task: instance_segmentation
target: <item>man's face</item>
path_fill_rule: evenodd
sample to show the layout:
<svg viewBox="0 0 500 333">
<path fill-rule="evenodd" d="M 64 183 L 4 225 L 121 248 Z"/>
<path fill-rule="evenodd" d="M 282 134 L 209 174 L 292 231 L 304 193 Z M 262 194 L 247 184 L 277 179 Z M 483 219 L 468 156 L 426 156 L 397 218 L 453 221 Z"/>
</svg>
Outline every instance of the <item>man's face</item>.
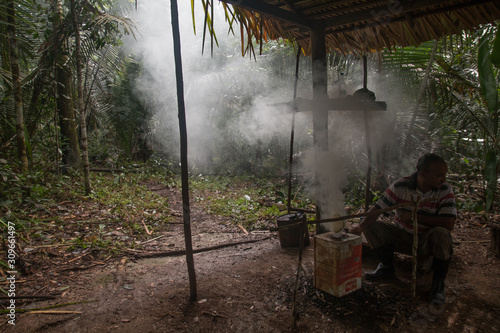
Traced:
<svg viewBox="0 0 500 333">
<path fill-rule="evenodd" d="M 422 171 L 422 177 L 426 188 L 437 189 L 446 181 L 446 176 L 448 169 L 446 163 L 432 163 L 430 167 L 429 171 Z"/>
</svg>

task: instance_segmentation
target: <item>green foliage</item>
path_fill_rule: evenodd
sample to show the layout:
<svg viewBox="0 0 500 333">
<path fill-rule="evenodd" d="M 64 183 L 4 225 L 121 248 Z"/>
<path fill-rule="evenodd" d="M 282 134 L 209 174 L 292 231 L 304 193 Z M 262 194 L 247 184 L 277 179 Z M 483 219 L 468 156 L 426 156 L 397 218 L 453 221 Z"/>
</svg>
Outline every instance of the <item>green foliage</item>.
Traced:
<svg viewBox="0 0 500 333">
<path fill-rule="evenodd" d="M 192 182 L 194 192 L 198 198 L 203 196 L 203 200 L 197 200 L 202 203 L 209 213 L 224 216 L 230 219 L 231 223 L 240 224 L 249 230 L 264 228 L 274 225 L 277 217 L 286 213 L 286 200 L 283 189 L 286 185 L 281 181 L 276 182 L 271 179 L 259 178 L 261 179 L 239 177 L 223 178 L 223 180 L 219 177 L 203 177 L 204 184 L 200 184 L 199 180 Z M 309 200 L 301 198 L 296 198 L 292 207 L 301 208 L 307 208 L 311 209 Z"/>
<path fill-rule="evenodd" d="M 42 171 L 31 171 L 25 174 L 18 173 L 17 168 L 10 164 L 4 160 L 0 160 L 0 209 L 7 209 L 9 210 L 28 205 L 32 205 L 47 200 L 47 196 L 49 195 L 52 185 L 52 176 Z"/>
<path fill-rule="evenodd" d="M 146 161 L 152 155 L 151 144 L 147 138 L 149 132 L 148 123 L 150 119 L 150 112 L 148 109 L 147 104 L 138 94 L 135 82 L 142 74 L 142 69 L 140 64 L 134 61 L 127 61 L 122 69 L 117 74 L 113 85 L 111 102 L 113 106 L 106 115 L 113 126 L 113 131 L 111 131 L 119 144 L 120 148 L 124 151 L 127 157 L 132 157 L 138 160 Z"/>
</svg>

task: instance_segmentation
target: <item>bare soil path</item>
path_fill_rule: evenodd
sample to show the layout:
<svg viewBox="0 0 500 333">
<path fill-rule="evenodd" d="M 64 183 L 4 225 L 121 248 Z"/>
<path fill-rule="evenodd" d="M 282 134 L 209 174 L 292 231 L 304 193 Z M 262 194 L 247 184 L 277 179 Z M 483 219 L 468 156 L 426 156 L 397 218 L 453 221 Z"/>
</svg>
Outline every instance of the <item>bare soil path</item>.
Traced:
<svg viewBox="0 0 500 333">
<path fill-rule="evenodd" d="M 298 262 L 298 248 L 281 249 L 276 233 L 261 231 L 246 234 L 242 229 L 217 216 L 210 215 L 193 204 L 192 221 L 194 247 L 201 248 L 226 243 L 249 240 L 257 241 L 194 254 L 198 296 L 196 302 L 189 302 L 189 283 L 184 255 L 142 259 L 137 257 L 139 251 L 130 251 L 125 255 L 107 258 L 73 255 L 72 267 L 57 265 L 59 254 L 53 251 L 37 252 L 44 264 L 32 265 L 31 273 L 18 283 L 19 293 L 43 295 L 49 293 L 57 295 L 55 299 L 23 301 L 19 308 L 44 308 L 48 306 L 75 303 L 50 309 L 54 311 L 74 311 L 74 313 L 16 313 L 16 326 L 9 325 L 5 316 L 0 331 L 5 332 L 444 332 L 500 332 L 500 279 L 500 260 L 491 252 L 489 228 L 478 222 L 469 214 L 461 216 L 454 233 L 455 253 L 447 282 L 447 304 L 441 307 L 430 306 L 427 302 L 427 292 L 432 273 L 418 275 L 417 300 L 411 299 L 411 258 L 397 255 L 397 279 L 373 283 L 364 280 L 360 290 L 341 298 L 336 298 L 313 288 L 313 243 L 304 252 L 304 272 L 300 281 L 297 307 L 300 315 L 296 328 L 292 317 L 292 298 Z M 183 249 L 181 216 L 168 230 L 157 234 L 158 239 L 147 242 L 147 253 Z M 169 197 L 172 211 L 180 213 L 180 196 L 178 189 L 151 188 Z M 367 251 L 363 259 L 363 269 L 368 270 L 376 266 L 377 262 Z M 35 257 L 25 260 L 35 262 Z"/>
</svg>

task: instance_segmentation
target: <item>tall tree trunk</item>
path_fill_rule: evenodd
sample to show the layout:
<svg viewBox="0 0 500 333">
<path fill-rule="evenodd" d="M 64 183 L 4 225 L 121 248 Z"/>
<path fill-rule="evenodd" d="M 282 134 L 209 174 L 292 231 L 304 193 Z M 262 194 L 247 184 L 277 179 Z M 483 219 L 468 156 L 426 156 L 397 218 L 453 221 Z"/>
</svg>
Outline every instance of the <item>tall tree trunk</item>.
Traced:
<svg viewBox="0 0 500 333">
<path fill-rule="evenodd" d="M 24 173 L 28 171 L 28 162 L 26 145 L 25 140 L 22 97 L 22 90 L 20 80 L 18 49 L 16 35 L 15 9 L 13 0 L 7 2 L 7 22 L 9 23 L 7 28 L 8 32 L 10 55 L 10 63 L 13 85 L 13 90 L 15 106 L 16 118 L 17 148 L 19 161 L 21 166 L 20 170 Z"/>
<path fill-rule="evenodd" d="M 80 49 L 81 45 L 78 22 L 77 21 L 77 15 L 75 5 L 75 0 L 71 0 L 71 11 L 75 36 L 75 56 L 77 71 L 77 84 L 78 88 L 77 107 L 80 113 L 81 148 L 85 186 L 85 194 L 89 195 L 91 190 L 89 162 L 88 157 L 88 147 L 86 123 L 85 111 L 83 105 L 83 81 L 82 72 L 81 53 Z"/>
<path fill-rule="evenodd" d="M 71 70 L 69 66 L 67 41 L 65 40 L 60 43 L 55 43 L 57 48 L 54 52 L 56 56 L 56 103 L 61 131 L 61 144 L 63 160 L 64 165 L 72 167 L 79 167 L 81 164 L 81 153 L 79 145 L 76 120 L 73 104 L 72 93 L 72 79 Z M 53 0 L 52 3 L 53 20 L 54 24 L 54 30 L 57 30 L 62 20 L 62 9 L 60 0 Z"/>
</svg>

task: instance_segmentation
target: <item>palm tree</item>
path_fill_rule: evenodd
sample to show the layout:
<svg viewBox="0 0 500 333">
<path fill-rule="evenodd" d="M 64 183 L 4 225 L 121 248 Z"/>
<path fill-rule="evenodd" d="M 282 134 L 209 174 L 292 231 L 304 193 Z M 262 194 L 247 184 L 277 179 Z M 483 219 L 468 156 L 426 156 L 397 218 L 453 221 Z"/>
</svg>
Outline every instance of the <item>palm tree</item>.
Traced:
<svg viewBox="0 0 500 333">
<path fill-rule="evenodd" d="M 22 90 L 20 78 L 19 59 L 18 47 L 16 33 L 16 25 L 15 14 L 16 16 L 14 1 L 12 0 L 6 3 L 7 24 L 8 24 L 7 28 L 9 43 L 10 63 L 11 71 L 15 106 L 16 120 L 17 144 L 18 157 L 20 162 L 21 168 L 20 167 L 21 172 L 26 173 L 28 170 L 28 162 L 25 138 L 24 128 L 23 107 Z"/>
<path fill-rule="evenodd" d="M 482 173 L 489 186 L 485 188 L 485 204 L 487 209 L 492 208 L 496 183 L 499 151 L 498 144 L 499 127 L 498 106 L 498 70 L 493 67 L 491 59 L 497 55 L 491 50 L 494 40 L 498 43 L 498 27 L 486 26 L 482 29 L 444 38 L 439 41 L 435 61 L 430 72 L 429 83 L 425 93 L 426 97 L 417 114 L 415 129 L 406 135 L 412 137 L 411 151 L 419 148 L 425 141 L 424 150 L 438 150 L 450 159 L 457 170 L 463 167 L 465 161 L 472 166 L 482 166 L 469 171 Z M 419 85 L 428 62 L 432 43 L 425 43 L 421 46 L 399 49 L 390 53 L 384 53 L 384 58 L 387 68 L 398 71 L 409 87 Z"/>
</svg>

